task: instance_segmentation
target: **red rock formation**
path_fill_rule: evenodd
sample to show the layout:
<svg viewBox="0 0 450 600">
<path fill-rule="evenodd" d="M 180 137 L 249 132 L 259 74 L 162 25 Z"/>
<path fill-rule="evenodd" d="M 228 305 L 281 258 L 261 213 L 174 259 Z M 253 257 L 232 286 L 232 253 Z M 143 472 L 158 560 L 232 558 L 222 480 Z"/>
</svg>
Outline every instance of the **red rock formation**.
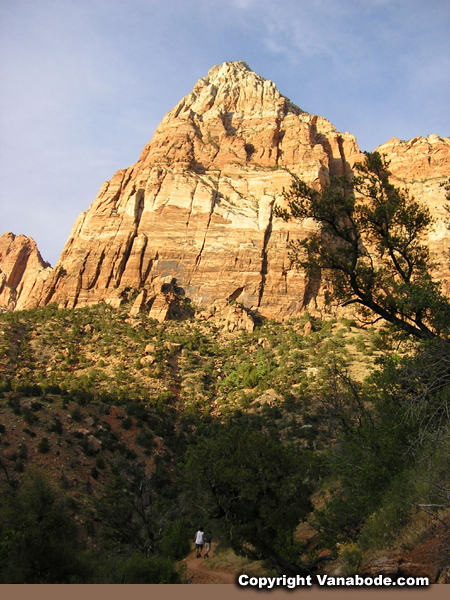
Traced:
<svg viewBox="0 0 450 600">
<path fill-rule="evenodd" d="M 316 226 L 313 222 L 285 223 L 273 215 L 274 203 L 282 203 L 282 188 L 290 186 L 292 171 L 317 188 L 329 181 L 330 176 L 349 171 L 362 156 L 352 135 L 340 133 L 324 118 L 306 113 L 280 94 L 275 85 L 252 72 L 245 63 L 235 62 L 213 67 L 205 78 L 199 80 L 191 93 L 166 115 L 136 164 L 115 173 L 112 179 L 104 184 L 90 208 L 79 216 L 59 260 L 39 297 L 34 293 L 25 301 L 28 307 L 55 302 L 64 307 L 82 306 L 104 300 L 114 305 L 120 303 L 126 290 L 143 290 L 133 310 L 148 307 L 160 292 L 162 278 L 173 278 L 193 304 L 203 308 L 227 299 L 236 300 L 247 309 L 256 310 L 267 317 L 282 318 L 316 306 L 319 283 L 306 280 L 305 274 L 291 268 L 286 247 L 287 241 L 308 235 Z M 449 169 L 450 140 L 431 136 L 405 143 L 392 140 L 380 148 L 392 160 L 391 167 L 395 176 L 431 205 L 441 220 L 429 242 L 440 256 L 448 246 L 449 235 L 442 222 L 443 190 L 438 187 Z M 160 296 L 153 311 L 164 299 Z M 445 268 L 438 276 L 445 277 Z"/>
<path fill-rule="evenodd" d="M 354 137 L 349 134 L 342 135 L 325 119 L 307 114 L 281 95 L 274 84 L 259 77 L 243 63 L 226 63 L 212 69 L 176 107 L 166 115 L 136 164 L 115 174 L 111 181 L 105 183 L 93 204 L 78 220 L 40 300 L 40 304 L 56 301 L 61 306 L 74 307 L 103 300 L 116 304 L 125 288 L 146 289 L 148 299 L 157 295 L 154 283 L 167 276 L 176 277 L 177 283 L 197 306 L 210 306 L 218 299 L 231 298 L 268 316 L 280 317 L 300 310 L 309 299 L 309 286 L 303 274 L 290 268 L 286 247 L 288 238 L 304 236 L 316 226 L 312 223 L 288 225 L 273 217 L 273 205 L 290 182 L 289 170 L 300 174 L 310 183 L 319 186 L 328 180 L 330 173 L 340 173 L 360 156 Z"/>
<path fill-rule="evenodd" d="M 16 236 L 8 231 L 0 237 L 0 309 L 12 310 L 23 308 L 25 301 L 29 304 L 36 304 L 41 297 L 43 283 L 51 271 L 50 264 L 43 260 L 33 239 L 22 235 Z"/>
</svg>

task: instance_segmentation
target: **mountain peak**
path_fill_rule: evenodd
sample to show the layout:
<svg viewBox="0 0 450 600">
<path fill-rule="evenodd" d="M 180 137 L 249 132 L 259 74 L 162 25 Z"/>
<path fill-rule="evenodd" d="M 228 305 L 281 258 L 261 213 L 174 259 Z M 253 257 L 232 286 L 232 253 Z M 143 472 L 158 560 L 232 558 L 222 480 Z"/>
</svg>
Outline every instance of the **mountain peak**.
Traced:
<svg viewBox="0 0 450 600">
<path fill-rule="evenodd" d="M 243 61 L 229 61 L 224 63 L 221 65 L 216 65 L 211 68 L 208 72 L 208 78 L 214 78 L 219 71 L 238 72 L 247 72 L 254 73 L 247 63 Z"/>
<path fill-rule="evenodd" d="M 253 72 L 245 62 L 237 61 L 214 66 L 166 116 L 134 165 L 116 172 L 110 181 L 105 182 L 91 207 L 79 217 L 57 264 L 51 273 L 44 267 L 26 290 L 14 279 L 17 269 L 26 261 L 11 263 L 11 252 L 0 252 L 7 259 L 8 275 L 3 267 L 0 273 L 0 306 L 23 308 L 55 302 L 62 307 L 76 307 L 103 301 L 117 307 L 131 290 L 139 293 L 132 311 L 148 310 L 151 318 L 169 314 L 171 297 L 166 284 L 174 280 L 192 304 L 214 313 L 235 299 L 247 309 L 270 318 L 282 318 L 301 313 L 304 309 L 322 311 L 323 295 L 319 281 L 292 267 L 286 247 L 288 240 L 308 237 L 316 225 L 307 221 L 285 223 L 274 214 L 274 202 L 283 202 L 283 190 L 290 188 L 293 172 L 317 190 L 334 176 L 352 172 L 352 166 L 363 159 L 353 135 L 340 133 L 325 118 L 302 111 L 280 93 L 274 83 Z M 430 242 L 430 251 L 442 256 L 448 254 L 448 241 L 443 204 L 444 191 L 439 186 L 448 172 L 450 148 L 439 139 L 429 138 L 427 143 L 414 140 L 387 146 L 391 172 L 404 184 L 412 181 L 411 190 L 415 197 L 425 199 L 441 221 L 441 228 Z M 9 236 L 2 241 L 8 250 L 14 240 Z M 445 279 L 448 273 L 441 271 L 436 278 Z M 13 295 L 8 287 L 14 278 Z"/>
<path fill-rule="evenodd" d="M 258 75 L 243 61 L 233 61 L 214 66 L 209 71 L 206 77 L 199 79 L 191 93 L 184 97 L 173 110 L 168 113 L 163 122 L 167 122 L 175 118 L 191 118 L 195 115 L 199 116 L 232 113 L 264 117 L 271 115 L 282 118 L 288 113 L 300 114 L 305 112 L 295 105 L 285 96 L 281 94 L 274 83 Z"/>
</svg>

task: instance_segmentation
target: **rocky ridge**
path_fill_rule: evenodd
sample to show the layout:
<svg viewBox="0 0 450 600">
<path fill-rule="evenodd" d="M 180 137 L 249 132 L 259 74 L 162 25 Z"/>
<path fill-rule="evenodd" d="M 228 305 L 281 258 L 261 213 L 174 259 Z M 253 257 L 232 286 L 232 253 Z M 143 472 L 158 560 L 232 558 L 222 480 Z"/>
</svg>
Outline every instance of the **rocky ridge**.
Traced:
<svg viewBox="0 0 450 600">
<path fill-rule="evenodd" d="M 0 236 L 0 310 L 8 310 L 19 309 L 34 302 L 38 302 L 45 281 L 52 271 L 50 263 L 43 260 L 33 239 L 22 235 L 17 236 L 12 233 L 8 232 Z"/>
<path fill-rule="evenodd" d="M 23 293 L 15 308 L 29 308 L 55 302 L 61 307 L 85 306 L 103 300 L 114 305 L 120 304 L 128 291 L 143 291 L 140 309 L 150 309 L 157 296 L 163 310 L 167 298 L 160 295 L 165 278 L 175 279 L 178 292 L 203 309 L 226 300 L 237 301 L 247 309 L 271 318 L 283 319 L 307 309 L 313 312 L 321 307 L 320 281 L 307 280 L 306 274 L 291 268 L 286 248 L 287 240 L 304 237 L 315 229 L 314 222 L 285 223 L 273 215 L 273 205 L 282 203 L 282 190 L 290 185 L 291 173 L 297 173 L 308 183 L 319 188 L 332 176 L 351 171 L 352 165 L 363 158 L 353 135 L 340 133 L 324 118 L 306 113 L 279 92 L 274 83 L 256 75 L 243 61 L 214 66 L 166 116 L 134 165 L 116 172 L 110 181 L 105 182 L 91 207 L 79 216 L 57 264 L 38 291 L 26 297 Z M 444 224 L 443 191 L 439 186 L 450 171 L 450 140 L 435 135 L 406 142 L 393 139 L 379 149 L 390 158 L 393 175 L 419 198 L 429 203 L 437 218 L 436 227 L 429 241 L 434 253 L 440 257 L 449 249 L 449 233 Z M 444 267 L 438 274 L 441 279 L 447 275 Z"/>
</svg>

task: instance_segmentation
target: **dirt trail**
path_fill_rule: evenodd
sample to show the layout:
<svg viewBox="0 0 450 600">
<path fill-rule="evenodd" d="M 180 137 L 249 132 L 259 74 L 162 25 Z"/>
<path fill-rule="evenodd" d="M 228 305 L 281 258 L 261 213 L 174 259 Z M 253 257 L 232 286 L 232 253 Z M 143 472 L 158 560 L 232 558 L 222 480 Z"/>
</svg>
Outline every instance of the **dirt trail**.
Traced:
<svg viewBox="0 0 450 600">
<path fill-rule="evenodd" d="M 236 574 L 224 571 L 217 571 L 209 568 L 208 558 L 204 558 L 204 551 L 201 558 L 196 558 L 196 554 L 195 550 L 182 562 L 186 565 L 186 575 L 191 584 L 234 584 L 236 581 Z M 214 556 L 216 543 L 212 542 L 212 547 L 209 553 L 210 557 Z"/>
</svg>

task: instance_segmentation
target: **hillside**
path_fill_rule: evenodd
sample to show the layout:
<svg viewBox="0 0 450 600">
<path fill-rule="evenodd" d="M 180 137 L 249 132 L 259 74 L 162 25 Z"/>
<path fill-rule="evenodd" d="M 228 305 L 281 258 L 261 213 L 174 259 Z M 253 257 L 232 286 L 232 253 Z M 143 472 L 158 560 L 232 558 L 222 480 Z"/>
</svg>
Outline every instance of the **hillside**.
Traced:
<svg viewBox="0 0 450 600">
<path fill-rule="evenodd" d="M 166 513 L 165 536 L 175 535 L 181 552 L 172 558 L 181 559 L 189 550 L 190 531 L 201 514 L 184 506 L 184 478 L 182 466 L 186 452 L 214 434 L 216 423 L 260 430 L 264 436 L 317 457 L 320 476 L 311 488 L 314 511 L 307 516 L 308 527 L 297 532 L 307 563 L 322 553 L 337 561 L 320 565 L 328 571 L 347 567 L 348 554 L 330 550 L 330 539 L 319 537 L 315 513 L 323 509 L 324 501 L 335 486 L 326 455 L 342 439 L 341 428 L 346 419 L 357 419 L 358 410 L 351 403 L 341 376 L 349 377 L 358 390 L 391 344 L 382 331 L 361 329 L 353 321 L 322 321 L 308 316 L 283 324 L 268 320 L 256 325 L 254 331 L 229 331 L 229 324 L 194 317 L 160 323 L 141 314 L 131 317 L 132 298 L 117 310 L 105 304 L 85 308 L 57 310 L 55 306 L 1 315 L 2 344 L 1 459 L 3 493 L 25 483 L 38 468 L 58 490 L 81 535 L 83 552 L 99 552 L 100 562 L 126 546 L 129 557 L 133 544 L 126 534 L 119 544 L 117 537 L 107 538 L 108 527 L 119 527 L 102 505 L 111 496 L 116 480 L 141 467 L 150 479 L 158 478 L 153 502 L 162 502 Z M 404 520 L 392 527 L 400 533 L 395 562 L 390 561 L 397 573 L 416 573 L 400 568 L 405 550 L 434 537 L 433 521 L 419 516 L 411 520 Z M 422 567 L 436 579 L 446 570 L 428 558 Z M 370 545 L 357 553 L 359 566 L 364 556 L 373 562 L 379 554 Z M 225 543 L 218 521 L 208 519 L 217 536 Z M 168 544 L 164 536 L 155 543 L 158 552 Z M 402 349 L 409 354 L 415 345 L 405 344 Z M 99 572 L 81 576 L 99 580 Z M 395 538 L 388 538 L 390 547 L 395 548 Z"/>
</svg>

